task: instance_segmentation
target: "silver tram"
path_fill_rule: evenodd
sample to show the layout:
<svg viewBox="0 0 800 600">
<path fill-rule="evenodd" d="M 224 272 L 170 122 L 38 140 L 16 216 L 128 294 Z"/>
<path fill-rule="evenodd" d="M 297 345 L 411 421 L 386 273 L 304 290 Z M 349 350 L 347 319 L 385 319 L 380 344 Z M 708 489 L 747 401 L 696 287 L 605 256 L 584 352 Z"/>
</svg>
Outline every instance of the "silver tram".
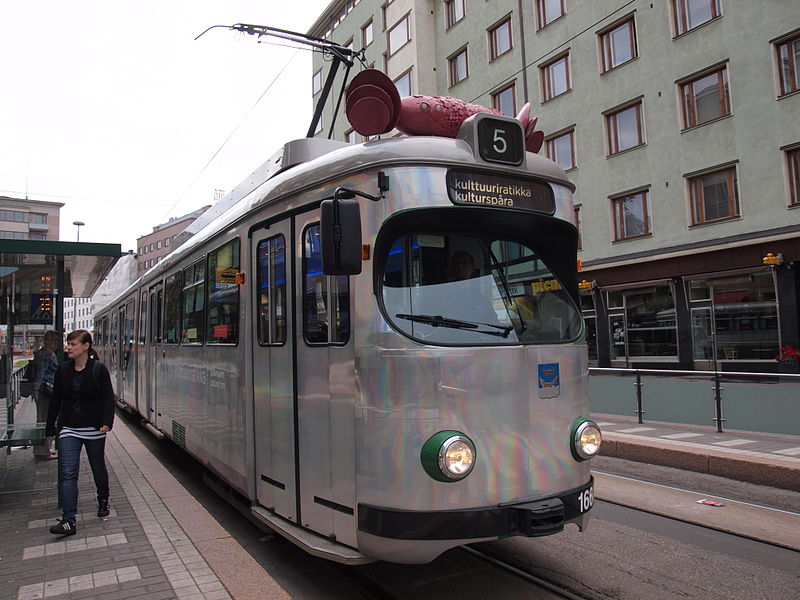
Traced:
<svg viewBox="0 0 800 600">
<path fill-rule="evenodd" d="M 118 402 L 195 457 L 246 499 L 253 516 L 313 554 L 352 565 L 377 559 L 401 563 L 424 563 L 455 546 L 514 535 L 541 536 L 560 532 L 567 522 L 584 526 L 594 499 L 588 461 L 600 448 L 600 429 L 588 418 L 586 333 L 578 307 L 575 230 L 570 185 L 556 164 L 524 149 L 519 122 L 497 115 L 477 114 L 464 121 L 457 139 L 407 136 L 352 145 L 329 140 L 307 139 L 292 141 L 232 193 L 242 198 L 144 275 L 96 316 L 98 344 L 111 371 Z"/>
</svg>

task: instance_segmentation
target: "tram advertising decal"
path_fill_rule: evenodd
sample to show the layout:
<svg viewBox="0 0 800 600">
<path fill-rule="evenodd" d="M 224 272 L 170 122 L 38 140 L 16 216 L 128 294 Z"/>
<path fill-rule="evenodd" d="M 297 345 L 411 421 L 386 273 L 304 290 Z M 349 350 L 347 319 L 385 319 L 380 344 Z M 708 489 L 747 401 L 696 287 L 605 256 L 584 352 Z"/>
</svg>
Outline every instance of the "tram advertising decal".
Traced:
<svg viewBox="0 0 800 600">
<path fill-rule="evenodd" d="M 454 204 L 463 205 L 518 209 L 549 214 L 555 214 L 555 203 L 553 191 L 549 185 L 542 182 L 519 178 L 502 177 L 485 173 L 456 170 L 450 170 L 447 174 L 447 185 L 449 197 Z"/>
</svg>

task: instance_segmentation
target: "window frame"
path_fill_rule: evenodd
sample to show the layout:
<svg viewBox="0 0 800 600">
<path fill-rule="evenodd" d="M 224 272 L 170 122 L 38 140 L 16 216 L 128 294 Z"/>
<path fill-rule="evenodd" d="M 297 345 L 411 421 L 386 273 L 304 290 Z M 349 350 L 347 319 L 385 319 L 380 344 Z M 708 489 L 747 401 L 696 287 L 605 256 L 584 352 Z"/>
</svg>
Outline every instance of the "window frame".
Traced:
<svg viewBox="0 0 800 600">
<path fill-rule="evenodd" d="M 325 308 L 328 325 L 333 318 L 338 319 L 341 315 L 339 311 L 339 305 L 334 306 L 336 291 L 341 281 L 345 282 L 346 288 L 346 300 L 347 304 L 346 321 L 343 328 L 338 328 L 334 331 L 329 325 L 327 329 L 327 341 L 309 340 L 309 321 L 307 317 L 306 308 L 308 304 L 307 284 L 309 260 L 307 253 L 307 237 L 310 231 L 315 228 L 320 229 L 320 222 L 316 221 L 307 224 L 303 229 L 300 237 L 302 250 L 301 267 L 301 279 L 302 283 L 301 304 L 300 310 L 302 323 L 302 333 L 304 342 L 311 347 L 334 346 L 346 346 L 350 341 L 352 334 L 352 323 L 350 307 L 351 296 L 349 276 L 335 276 L 322 273 L 315 273 L 311 276 L 321 275 L 325 284 L 324 296 L 326 303 Z M 334 340 L 333 336 L 341 333 L 345 328 L 345 336 L 343 340 Z"/>
<path fill-rule="evenodd" d="M 598 40 L 601 68 L 601 75 L 626 64 L 638 58 L 638 49 L 635 20 L 634 15 L 630 15 L 598 33 Z M 626 26 L 627 26 L 629 31 L 629 46 L 631 55 L 629 59 L 613 64 L 612 41 L 611 34 Z"/>
<path fill-rule="evenodd" d="M 448 57 L 448 68 L 450 80 L 450 86 L 451 88 L 469 78 L 469 66 L 468 45 L 465 45 Z M 457 59 L 463 55 L 464 57 L 464 67 L 465 73 L 464 78 L 456 79 L 457 71 Z"/>
<path fill-rule="evenodd" d="M 445 16 L 445 30 L 447 30 L 463 20 L 466 15 L 466 4 L 465 0 L 445 0 L 444 4 Z M 460 17 L 455 9 L 457 2 L 461 9 Z"/>
<path fill-rule="evenodd" d="M 500 98 L 504 93 L 509 92 L 511 93 L 511 106 L 512 114 L 506 116 L 516 117 L 515 116 L 517 112 L 516 89 L 516 82 L 512 82 L 512 83 L 496 91 L 491 94 L 492 102 L 492 107 L 501 112 L 503 112 L 501 105 Z"/>
<path fill-rule="evenodd" d="M 182 269 L 165 277 L 164 284 L 164 307 L 163 344 L 174 345 L 179 344 L 181 340 L 182 310 L 182 292 L 183 288 L 182 279 Z M 173 333 L 174 337 L 170 340 L 169 333 Z"/>
<path fill-rule="evenodd" d="M 646 142 L 643 105 L 643 98 L 639 98 L 634 101 L 605 112 L 604 115 L 607 137 L 607 158 L 613 156 L 644 146 Z M 637 119 L 637 127 L 638 143 L 632 146 L 620 149 L 619 142 L 618 115 L 635 108 L 636 109 Z"/>
<path fill-rule="evenodd" d="M 283 346 L 287 343 L 288 333 L 287 325 L 289 320 L 287 296 L 289 288 L 286 275 L 288 271 L 287 250 L 285 235 L 281 233 L 259 241 L 256 252 L 256 292 L 257 296 L 255 304 L 256 314 L 256 338 L 259 345 L 264 346 Z M 259 291 L 262 287 L 262 276 L 261 261 L 262 257 L 261 250 L 263 245 L 267 245 L 267 275 L 269 279 L 268 310 L 268 324 L 266 336 L 262 336 L 263 331 L 262 327 L 261 310 L 263 306 Z M 283 297 L 281 302 L 276 301 L 276 293 L 275 275 L 277 262 L 274 258 L 273 246 L 276 242 L 280 242 L 282 251 L 284 270 Z M 285 326 L 281 329 L 277 326 L 279 305 L 282 309 Z M 279 331 L 283 335 L 276 335 Z"/>
<path fill-rule="evenodd" d="M 361 36 L 362 48 L 365 48 L 372 44 L 374 40 L 374 22 L 371 17 L 361 28 Z"/>
<path fill-rule="evenodd" d="M 732 108 L 727 63 L 714 68 L 706 70 L 689 78 L 682 79 L 678 83 L 678 88 L 682 118 L 682 130 L 692 129 L 732 115 Z M 698 94 L 694 89 L 694 84 L 713 75 L 717 75 L 717 82 L 716 87 L 719 112 L 715 117 L 698 122 L 697 105 Z"/>
<path fill-rule="evenodd" d="M 796 44 L 800 47 L 800 33 L 796 32 L 794 34 L 783 38 L 773 43 L 775 50 L 775 57 L 777 73 L 778 87 L 778 98 L 780 98 L 800 92 L 800 65 L 796 60 L 795 54 L 791 52 L 791 46 Z M 781 57 L 781 49 L 785 47 L 787 50 L 787 57 L 789 72 L 789 82 L 785 80 Z"/>
<path fill-rule="evenodd" d="M 542 98 L 542 103 L 546 103 L 567 93 L 572 90 L 572 79 L 570 73 L 570 56 L 568 51 L 547 62 L 539 67 L 540 75 Z M 564 80 L 565 89 L 557 94 L 553 94 L 553 67 L 564 60 Z"/>
<path fill-rule="evenodd" d="M 800 145 L 784 149 L 788 181 L 789 202 L 788 205 L 789 208 L 800 207 Z"/>
<path fill-rule="evenodd" d="M 412 83 L 412 72 L 413 68 L 410 68 L 393 80 L 393 82 L 397 88 L 397 82 L 401 80 L 406 77 L 408 78 L 408 86 L 409 96 L 413 94 Z M 404 97 L 401 92 L 401 98 Z M 398 87 L 398 93 L 400 90 Z"/>
<path fill-rule="evenodd" d="M 236 268 L 237 272 L 241 269 L 241 244 L 237 236 L 208 252 L 206 259 L 207 264 L 206 277 L 207 283 L 206 288 L 205 319 L 206 323 L 206 344 L 218 346 L 222 345 L 229 346 L 237 346 L 240 338 L 240 326 L 241 292 L 239 283 L 219 282 L 215 285 L 224 286 L 233 286 L 235 300 L 236 307 L 232 314 L 235 320 L 230 323 L 226 323 L 222 321 L 212 321 L 211 311 L 212 303 L 212 294 L 218 290 L 213 290 L 216 280 L 216 274 L 212 272 L 212 257 L 222 253 L 226 247 L 233 246 L 236 259 L 235 263 L 224 267 L 230 269 Z M 213 328 L 219 325 L 234 326 L 234 341 L 226 339 L 222 341 L 215 339 L 217 336 L 212 335 Z M 234 304 L 234 302 L 222 301 L 213 304 Z M 225 289 L 220 286 L 220 290 Z"/>
<path fill-rule="evenodd" d="M 652 236 L 650 209 L 650 188 L 642 188 L 609 197 L 611 205 L 614 230 L 614 242 L 618 242 L 645 237 Z M 626 231 L 626 221 L 624 212 L 625 202 L 634 198 L 638 198 L 639 205 L 642 209 L 644 232 L 629 235 Z"/>
<path fill-rule="evenodd" d="M 739 204 L 738 179 L 736 164 L 717 167 L 691 174 L 685 176 L 689 192 L 691 223 L 692 227 L 722 222 L 738 218 L 741 216 Z M 703 178 L 725 172 L 726 176 L 727 199 L 729 210 L 729 215 L 722 217 L 710 219 L 705 217 L 705 198 L 703 192 Z"/>
<path fill-rule="evenodd" d="M 577 168 L 575 141 L 575 128 L 574 126 L 555 133 L 545 138 L 544 142 L 545 156 L 557 164 L 566 171 Z M 558 157 L 555 152 L 555 146 L 554 142 L 569 135 L 569 140 L 571 159 L 571 166 L 567 168 L 560 164 L 557 159 Z"/>
<path fill-rule="evenodd" d="M 411 33 L 410 10 L 391 27 L 386 32 L 387 39 L 386 52 L 386 57 L 388 58 L 395 55 L 400 50 L 412 41 Z M 391 41 L 393 32 L 404 23 L 406 29 L 405 36 L 405 40 L 393 50 Z"/>
<path fill-rule="evenodd" d="M 673 18 L 673 26 L 674 34 L 673 38 L 679 37 L 697 29 L 702 26 L 719 18 L 723 15 L 721 4 L 721 0 L 670 0 Z M 688 21 L 687 2 L 693 2 L 696 1 L 704 2 L 711 7 L 711 17 L 707 20 L 690 27 Z"/>
<path fill-rule="evenodd" d="M 514 47 L 513 40 L 513 28 L 511 15 L 509 14 L 500 21 L 487 30 L 489 55 L 489 63 L 507 54 L 512 51 Z M 507 25 L 508 47 L 499 53 L 498 35 L 498 31 Z"/>
<path fill-rule="evenodd" d="M 561 13 L 549 20 L 545 20 L 547 13 L 546 9 L 547 7 L 546 0 L 536 0 L 536 16 L 537 32 L 551 23 L 555 22 L 566 14 L 565 0 L 559 0 L 561 8 Z"/>
</svg>

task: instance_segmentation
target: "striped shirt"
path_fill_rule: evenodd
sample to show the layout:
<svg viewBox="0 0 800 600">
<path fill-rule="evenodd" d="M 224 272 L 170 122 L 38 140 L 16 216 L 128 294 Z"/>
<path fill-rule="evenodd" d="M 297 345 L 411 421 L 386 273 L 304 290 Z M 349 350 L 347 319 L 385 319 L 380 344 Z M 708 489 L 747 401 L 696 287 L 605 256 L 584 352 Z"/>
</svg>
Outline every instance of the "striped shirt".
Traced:
<svg viewBox="0 0 800 600">
<path fill-rule="evenodd" d="M 87 440 L 97 440 L 106 438 L 106 434 L 93 427 L 63 427 L 59 435 L 59 439 L 67 437 L 74 437 Z"/>
</svg>

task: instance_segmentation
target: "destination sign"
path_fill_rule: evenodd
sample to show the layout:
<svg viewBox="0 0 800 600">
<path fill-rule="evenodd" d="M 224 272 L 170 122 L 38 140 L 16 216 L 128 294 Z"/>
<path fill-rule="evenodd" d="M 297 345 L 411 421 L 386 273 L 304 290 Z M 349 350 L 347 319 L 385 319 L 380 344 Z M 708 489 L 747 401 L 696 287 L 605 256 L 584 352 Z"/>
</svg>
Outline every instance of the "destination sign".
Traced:
<svg viewBox="0 0 800 600">
<path fill-rule="evenodd" d="M 553 191 L 547 183 L 516 177 L 512 178 L 471 171 L 451 170 L 447 174 L 447 185 L 449 197 L 454 204 L 462 205 L 520 209 L 548 214 L 555 214 L 555 201 Z"/>
</svg>

